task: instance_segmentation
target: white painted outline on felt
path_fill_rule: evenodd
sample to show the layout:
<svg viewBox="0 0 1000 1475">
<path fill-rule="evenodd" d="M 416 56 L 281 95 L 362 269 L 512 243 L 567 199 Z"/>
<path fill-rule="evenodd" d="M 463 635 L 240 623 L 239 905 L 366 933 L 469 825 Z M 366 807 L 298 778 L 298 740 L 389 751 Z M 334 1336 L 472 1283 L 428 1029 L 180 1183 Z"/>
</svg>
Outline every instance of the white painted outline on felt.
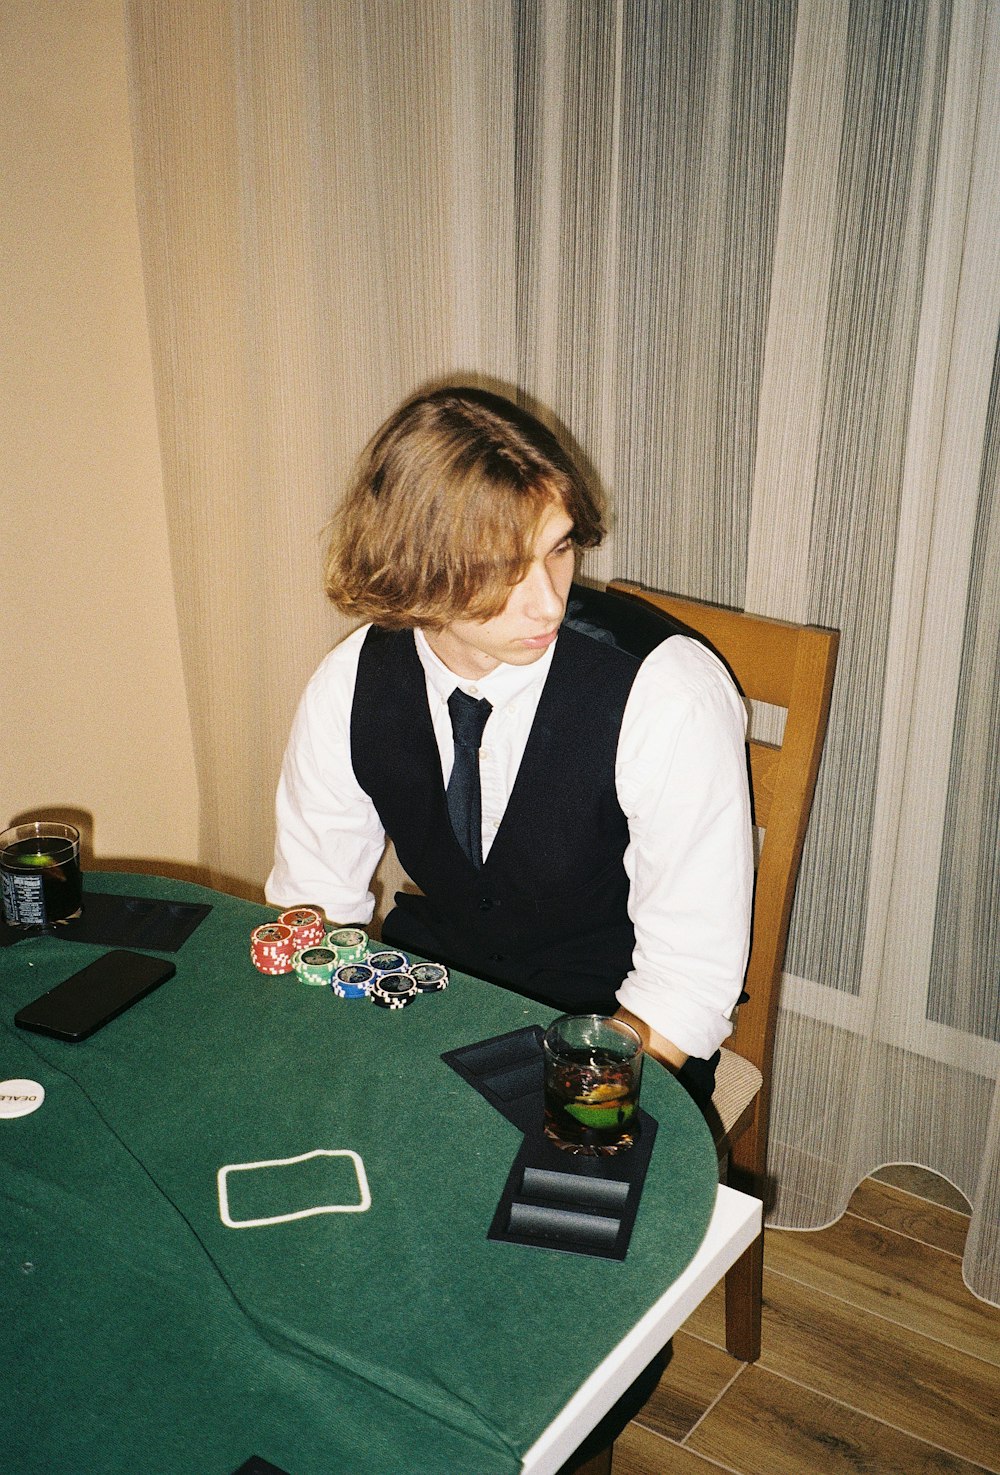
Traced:
<svg viewBox="0 0 1000 1475">
<path fill-rule="evenodd" d="M 351 1149 L 317 1149 L 297 1156 L 249 1163 L 226 1165 L 218 1170 L 217 1176 L 220 1216 L 224 1224 L 231 1228 L 258 1227 L 278 1224 L 326 1213 L 355 1213 L 367 1211 L 371 1205 L 371 1196 L 364 1164 L 359 1154 Z M 226 1178 L 229 1173 L 296 1164 L 319 1156 L 344 1156 L 352 1159 L 355 1167 L 360 1195 L 360 1203 L 348 1205 L 321 1205 L 278 1216 L 238 1221 L 230 1218 Z"/>
</svg>

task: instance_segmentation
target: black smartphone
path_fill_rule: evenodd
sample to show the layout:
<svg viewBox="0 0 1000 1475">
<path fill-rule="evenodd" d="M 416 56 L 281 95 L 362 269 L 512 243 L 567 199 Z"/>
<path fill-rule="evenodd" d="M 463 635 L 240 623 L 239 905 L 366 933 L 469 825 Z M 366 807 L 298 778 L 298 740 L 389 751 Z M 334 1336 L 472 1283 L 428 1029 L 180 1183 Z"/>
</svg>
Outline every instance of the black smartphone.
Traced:
<svg viewBox="0 0 1000 1475">
<path fill-rule="evenodd" d="M 16 1014 L 14 1023 L 22 1028 L 72 1042 L 84 1040 L 176 973 L 175 964 L 152 956 L 116 949 L 107 953 L 55 986 Z"/>
</svg>

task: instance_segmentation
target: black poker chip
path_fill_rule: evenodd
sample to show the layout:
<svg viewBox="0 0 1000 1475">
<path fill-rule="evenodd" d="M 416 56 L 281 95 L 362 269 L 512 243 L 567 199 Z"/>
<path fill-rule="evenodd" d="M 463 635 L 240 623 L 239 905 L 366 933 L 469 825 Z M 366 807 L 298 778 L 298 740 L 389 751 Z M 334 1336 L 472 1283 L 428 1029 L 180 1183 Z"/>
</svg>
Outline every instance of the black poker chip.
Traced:
<svg viewBox="0 0 1000 1475">
<path fill-rule="evenodd" d="M 427 962 L 413 965 L 410 970 L 410 974 L 419 992 L 441 991 L 448 986 L 449 978 L 448 971 L 442 964 Z"/>
<path fill-rule="evenodd" d="M 410 973 L 400 970 L 377 978 L 371 985 L 370 996 L 373 1002 L 385 1005 L 397 1004 L 400 1008 L 417 996 L 418 989 Z"/>
<path fill-rule="evenodd" d="M 402 994 L 392 997 L 383 996 L 373 990 L 369 995 L 370 1001 L 378 1007 L 393 1010 L 400 1010 L 410 1005 L 419 995 L 415 990 L 409 994 Z"/>
</svg>

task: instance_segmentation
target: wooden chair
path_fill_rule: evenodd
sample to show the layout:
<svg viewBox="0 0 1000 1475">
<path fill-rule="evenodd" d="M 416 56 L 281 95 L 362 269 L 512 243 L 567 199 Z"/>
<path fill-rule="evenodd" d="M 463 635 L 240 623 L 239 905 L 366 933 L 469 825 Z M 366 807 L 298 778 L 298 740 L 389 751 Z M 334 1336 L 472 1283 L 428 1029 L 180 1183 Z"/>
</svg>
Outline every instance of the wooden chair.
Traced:
<svg viewBox="0 0 1000 1475">
<path fill-rule="evenodd" d="M 728 1156 L 730 1184 L 764 1199 L 772 1062 L 780 985 L 792 903 L 828 718 L 839 634 L 833 630 L 784 622 L 640 588 L 624 581 L 613 581 L 608 589 L 654 606 L 704 638 L 726 662 L 745 698 L 787 710 L 781 746 L 750 740 L 749 767 L 755 825 L 764 831 L 757 867 L 752 939 L 746 982 L 749 1001 L 740 1006 L 735 1032 L 721 1052 L 710 1120 L 722 1158 Z M 725 1277 L 726 1341 L 729 1353 L 741 1361 L 754 1362 L 760 1355 L 763 1254 L 763 1232 Z"/>
</svg>

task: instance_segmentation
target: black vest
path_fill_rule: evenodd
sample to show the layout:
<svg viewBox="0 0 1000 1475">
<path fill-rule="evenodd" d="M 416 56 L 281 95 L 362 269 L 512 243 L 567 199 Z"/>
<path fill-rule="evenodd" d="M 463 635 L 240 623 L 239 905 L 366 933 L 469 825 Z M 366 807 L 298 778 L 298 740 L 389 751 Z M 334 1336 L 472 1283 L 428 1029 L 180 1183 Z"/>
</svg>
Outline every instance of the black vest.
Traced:
<svg viewBox="0 0 1000 1475">
<path fill-rule="evenodd" d="M 616 796 L 614 767 L 624 709 L 644 655 L 681 627 L 620 597 L 575 586 L 505 815 L 481 871 L 466 858 L 452 832 L 421 666 L 412 633 L 370 629 L 361 652 L 351 720 L 351 759 L 358 782 L 372 799 L 403 867 L 424 895 L 398 894 L 384 933 L 396 943 L 566 1010 L 610 1012 L 615 1006 L 614 992 L 630 968 L 635 935 L 627 912 L 628 880 L 622 863 L 629 830 Z"/>
</svg>

